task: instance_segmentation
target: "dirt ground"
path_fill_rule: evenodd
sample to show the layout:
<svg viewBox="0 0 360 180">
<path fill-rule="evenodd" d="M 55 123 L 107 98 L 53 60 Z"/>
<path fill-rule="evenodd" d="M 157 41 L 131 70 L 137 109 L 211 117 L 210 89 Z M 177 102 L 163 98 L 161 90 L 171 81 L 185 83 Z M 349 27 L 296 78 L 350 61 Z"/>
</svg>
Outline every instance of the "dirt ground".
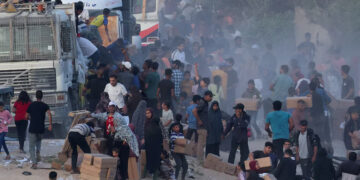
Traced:
<svg viewBox="0 0 360 180">
<path fill-rule="evenodd" d="M 7 141 L 8 148 L 11 153 L 12 159 L 11 161 L 7 161 L 3 160 L 6 154 L 3 151 L 0 155 L 0 168 L 1 180 L 5 177 L 10 180 L 40 180 L 44 180 L 48 179 L 48 173 L 53 170 L 49 169 L 40 169 L 34 170 L 30 169 L 30 163 L 28 162 L 21 163 L 21 160 L 28 159 L 30 154 L 20 154 L 17 149 L 18 145 L 17 141 Z M 61 150 L 64 140 L 51 140 L 47 139 L 42 141 L 42 161 L 39 166 L 44 165 L 42 166 L 48 165 L 52 160 L 56 158 L 57 153 Z M 236 179 L 236 176 L 231 176 L 211 170 L 202 168 L 201 166 L 194 166 L 194 175 L 196 180 L 229 180 Z M 80 180 L 79 175 L 71 175 L 70 173 L 63 170 L 59 170 L 61 171 L 57 171 L 59 180 Z M 339 156 L 344 157 L 345 153 L 344 144 L 340 141 L 334 141 L 333 144 L 335 151 L 335 156 Z M 262 149 L 266 139 L 249 141 L 250 150 Z M 221 157 L 223 161 L 227 161 L 228 156 L 228 152 L 221 152 Z M 32 173 L 32 175 L 26 176 L 22 174 L 25 170 Z M 189 162 L 195 162 L 194 158 L 188 156 L 187 158 Z M 241 153 L 237 153 L 235 162 L 238 162 L 240 158 L 239 155 Z M 26 142 L 25 146 L 25 150 L 28 151 L 28 145 Z M 20 169 L 19 164 L 23 165 Z"/>
</svg>

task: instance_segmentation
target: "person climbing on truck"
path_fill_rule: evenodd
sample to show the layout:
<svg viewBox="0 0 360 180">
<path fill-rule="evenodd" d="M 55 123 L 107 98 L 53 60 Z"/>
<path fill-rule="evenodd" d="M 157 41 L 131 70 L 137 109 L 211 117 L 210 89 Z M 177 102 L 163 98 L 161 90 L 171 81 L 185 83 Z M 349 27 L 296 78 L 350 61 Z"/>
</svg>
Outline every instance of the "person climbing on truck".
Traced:
<svg viewBox="0 0 360 180">
<path fill-rule="evenodd" d="M 99 32 L 98 29 L 100 26 L 104 25 L 106 34 L 108 38 L 108 41 L 111 42 L 111 39 L 109 35 L 108 26 L 108 17 L 110 14 L 110 9 L 105 8 L 102 15 L 98 15 L 90 24 L 89 28 L 91 33 L 99 40 L 100 44 L 103 42 Z"/>
</svg>

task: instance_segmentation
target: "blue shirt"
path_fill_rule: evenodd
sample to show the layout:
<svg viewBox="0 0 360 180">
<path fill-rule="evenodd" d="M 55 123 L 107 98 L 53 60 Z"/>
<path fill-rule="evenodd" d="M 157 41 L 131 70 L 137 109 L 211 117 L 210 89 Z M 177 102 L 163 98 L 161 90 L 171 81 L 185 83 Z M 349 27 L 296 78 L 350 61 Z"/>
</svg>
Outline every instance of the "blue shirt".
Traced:
<svg viewBox="0 0 360 180">
<path fill-rule="evenodd" d="M 289 139 L 289 124 L 288 122 L 291 116 L 289 113 L 282 111 L 269 112 L 266 118 L 266 123 L 269 123 L 271 127 L 273 135 L 273 140 L 282 139 Z"/>
<path fill-rule="evenodd" d="M 281 74 L 276 77 L 277 78 L 273 81 L 274 87 L 274 91 L 271 99 L 274 101 L 279 100 L 277 101 L 286 102 L 286 98 L 288 97 L 288 92 L 289 88 L 293 86 L 293 81 L 289 75 L 285 74 Z"/>
<path fill-rule="evenodd" d="M 197 107 L 197 104 L 194 104 L 190 105 L 188 108 L 187 106 L 186 112 L 188 115 L 188 124 L 190 129 L 197 129 L 197 121 L 192 111 Z"/>
</svg>

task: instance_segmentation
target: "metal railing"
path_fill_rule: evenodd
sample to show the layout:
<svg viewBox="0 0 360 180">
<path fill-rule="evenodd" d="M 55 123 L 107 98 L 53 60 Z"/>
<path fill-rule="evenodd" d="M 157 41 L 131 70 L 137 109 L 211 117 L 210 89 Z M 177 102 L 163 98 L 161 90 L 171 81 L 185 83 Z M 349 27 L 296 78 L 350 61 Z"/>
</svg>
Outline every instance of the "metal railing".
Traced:
<svg viewBox="0 0 360 180">
<path fill-rule="evenodd" d="M 37 60 L 47 60 L 56 59 L 57 53 L 57 49 L 55 41 L 56 39 L 55 20 L 54 16 L 43 15 L 45 16 L 37 17 L 19 16 L 12 18 L 0 18 L 0 61 L 14 61 Z"/>
</svg>

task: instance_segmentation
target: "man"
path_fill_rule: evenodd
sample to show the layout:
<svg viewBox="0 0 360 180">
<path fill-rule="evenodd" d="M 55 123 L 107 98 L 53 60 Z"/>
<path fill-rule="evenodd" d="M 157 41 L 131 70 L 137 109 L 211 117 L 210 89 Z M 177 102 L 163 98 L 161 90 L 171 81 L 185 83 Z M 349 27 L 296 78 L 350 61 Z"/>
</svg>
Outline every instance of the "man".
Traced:
<svg viewBox="0 0 360 180">
<path fill-rule="evenodd" d="M 259 150 L 252 152 L 249 154 L 249 160 L 252 161 L 256 159 L 267 157 L 269 157 L 271 153 L 273 148 L 273 144 L 270 142 L 265 142 L 265 145 L 263 151 Z"/>
<path fill-rule="evenodd" d="M 248 82 L 248 87 L 244 93 L 242 94 L 242 98 L 251 99 L 258 99 L 260 102 L 261 96 L 261 95 L 259 91 L 255 86 L 255 83 L 253 79 L 250 79 Z M 251 132 L 256 132 L 256 137 L 258 137 L 258 138 L 262 136 L 262 133 L 256 122 L 257 118 L 257 115 L 258 111 L 248 111 L 248 113 L 252 118 L 252 120 L 250 124 L 253 131 Z M 255 134 L 252 136 L 255 137 Z"/>
<path fill-rule="evenodd" d="M 101 58 L 100 56 L 100 52 L 99 52 L 97 47 L 90 41 L 87 39 L 82 37 L 78 37 L 78 39 L 77 39 L 81 50 L 84 56 L 92 61 L 90 62 L 91 68 L 97 67 L 96 66 L 98 62 L 99 62 Z"/>
<path fill-rule="evenodd" d="M 181 90 L 181 83 L 183 79 L 183 74 L 180 70 L 181 62 L 179 60 L 175 60 L 173 64 L 172 79 L 173 83 L 174 81 L 175 87 L 175 96 L 178 98 L 180 96 Z"/>
<path fill-rule="evenodd" d="M 94 78 L 88 81 L 88 82 L 84 88 L 83 90 L 84 94 L 83 92 L 84 95 L 87 90 L 91 90 L 90 91 L 88 98 L 89 104 L 89 108 L 90 112 L 96 111 L 95 110 L 96 106 L 100 100 L 101 95 L 102 91 L 103 93 L 106 85 L 107 85 L 107 81 L 105 79 L 103 75 L 105 68 L 104 66 L 99 66 L 96 72 L 97 75 L 96 78 Z"/>
<path fill-rule="evenodd" d="M 30 158 L 32 162 L 32 169 L 37 169 L 37 163 L 41 161 L 41 155 L 40 157 L 41 147 L 41 143 L 42 135 L 45 131 L 45 118 L 46 114 L 48 115 L 49 123 L 48 131 L 52 131 L 52 117 L 50 109 L 48 105 L 43 102 L 42 101 L 43 96 L 43 92 L 39 90 L 37 91 L 36 92 L 36 101 L 31 103 L 27 111 L 26 115 L 26 119 L 30 119 L 29 134 L 29 146 Z M 36 155 L 35 157 L 35 153 L 36 151 Z"/>
<path fill-rule="evenodd" d="M 286 152 L 284 151 L 291 148 L 291 144 L 290 140 L 285 140 L 283 147 L 283 152 Z"/>
<path fill-rule="evenodd" d="M 285 140 L 289 139 L 289 132 L 293 129 L 294 125 L 293 126 L 293 121 L 290 114 L 281 110 L 282 104 L 280 101 L 275 101 L 273 104 L 273 109 L 274 111 L 269 113 L 266 118 L 266 122 L 265 129 L 268 133 L 269 137 L 273 139 L 274 151 L 277 157 L 282 157 L 283 155 L 283 145 L 285 141 Z M 270 131 L 270 127 L 271 125 L 271 129 Z"/>
<path fill-rule="evenodd" d="M 274 175 L 277 179 L 278 180 L 294 180 L 296 176 L 296 161 L 292 159 L 293 154 L 291 150 L 290 149 L 286 149 L 288 150 L 285 150 L 284 157 L 281 159 L 279 164 L 275 170 Z"/>
<path fill-rule="evenodd" d="M 171 106 L 171 107 L 168 108 L 172 108 L 172 98 L 175 97 L 174 88 L 175 86 L 173 82 L 171 81 L 172 71 L 171 69 L 166 69 L 165 72 L 165 79 L 161 80 L 158 87 L 157 92 L 157 97 L 160 101 L 161 105 L 164 102 L 170 102 Z"/>
<path fill-rule="evenodd" d="M 351 107 L 348 111 L 350 115 L 350 119 L 346 122 L 344 130 L 344 135 L 343 135 L 345 147 L 347 151 L 356 150 L 360 149 L 359 144 L 357 143 L 352 143 L 357 141 L 353 141 L 353 139 L 358 139 L 355 134 L 356 131 L 357 133 L 360 129 L 360 121 L 358 111 L 359 110 L 355 107 Z"/>
<path fill-rule="evenodd" d="M 184 52 L 185 46 L 185 45 L 183 41 L 182 41 L 178 43 L 177 47 L 178 48 L 174 50 L 171 55 L 171 59 L 175 61 L 175 60 L 179 60 L 181 63 L 186 64 L 190 64 L 186 61 L 185 50 Z"/>
<path fill-rule="evenodd" d="M 315 162 L 317 155 L 319 144 L 320 143 L 318 138 L 317 137 L 314 133 L 312 129 L 308 128 L 308 124 L 307 120 L 301 120 L 300 123 L 300 131 L 297 132 L 294 137 L 295 141 L 296 149 L 296 160 L 300 163 L 302 171 L 302 175 L 307 178 L 311 178 L 312 174 L 312 164 Z"/>
<path fill-rule="evenodd" d="M 204 93 L 204 97 L 200 100 L 199 105 L 195 108 L 192 111 L 197 121 L 197 131 L 198 135 L 197 152 L 197 159 L 198 159 L 200 163 L 202 163 L 204 158 L 204 148 L 206 144 L 207 130 L 207 125 L 209 106 L 209 102 L 213 101 L 212 100 L 213 95 L 211 91 L 207 91 Z"/>
<path fill-rule="evenodd" d="M 109 95 L 110 101 L 114 102 L 116 106 L 120 109 L 122 109 L 123 108 L 125 104 L 124 101 L 124 97 L 127 93 L 127 91 L 125 87 L 120 83 L 118 83 L 117 76 L 115 75 L 111 75 L 109 79 L 111 81 L 105 87 L 104 93 L 105 92 L 107 92 Z"/>
<path fill-rule="evenodd" d="M 157 72 L 158 67 L 158 63 L 156 62 L 154 62 L 151 64 L 150 73 L 146 76 L 145 81 L 145 93 L 147 97 L 147 106 L 152 108 L 157 114 L 157 101 L 156 96 L 160 78 L 159 74 Z"/>
<path fill-rule="evenodd" d="M 84 8 L 84 6 L 83 2 L 79 1 L 80 2 L 76 2 L 75 5 L 75 17 L 76 29 L 76 33 L 79 33 L 79 28 L 78 30 L 79 22 L 79 15 L 83 12 Z"/>
<path fill-rule="evenodd" d="M 227 78 L 228 76 L 227 89 L 227 103 L 230 104 L 234 104 L 234 100 L 236 96 L 236 91 L 239 81 L 238 75 L 236 70 L 234 70 L 234 63 L 235 63 L 233 58 L 228 58 L 227 60 L 226 58 L 226 63 L 228 63 L 229 64 L 227 68 L 226 67 Z M 231 106 L 230 107 L 231 109 Z"/>
<path fill-rule="evenodd" d="M 81 150 L 85 153 L 91 153 L 91 151 L 89 145 L 86 140 L 87 135 L 92 137 L 90 138 L 95 138 L 94 129 L 94 123 L 92 122 L 88 122 L 86 123 L 78 124 L 73 127 L 69 130 L 68 139 L 69 142 L 72 149 L 72 156 L 71 160 L 72 170 L 72 174 L 79 174 L 80 172 L 77 167 L 77 161 L 78 157 L 77 146 L 79 146 Z"/>
<path fill-rule="evenodd" d="M 102 45 L 102 39 L 98 30 L 99 27 L 103 25 L 105 26 L 105 31 L 108 38 L 108 41 L 111 42 L 110 35 L 109 37 L 108 24 L 108 17 L 110 14 L 110 10 L 106 8 L 105 8 L 102 15 L 98 15 L 90 24 L 89 28 L 90 30 L 93 34 L 98 40 Z"/>
<path fill-rule="evenodd" d="M 286 101 L 287 96 L 288 98 L 288 92 L 289 88 L 293 86 L 293 82 L 292 78 L 288 75 L 289 69 L 290 68 L 286 65 L 282 65 L 280 70 L 280 74 L 278 75 L 270 86 L 270 90 L 274 91 L 273 92 L 273 94 L 271 98 L 274 101 L 279 101 L 283 103 L 283 105 Z M 282 109 L 286 109 L 285 105 Z"/>
<path fill-rule="evenodd" d="M 111 44 L 106 48 L 109 53 L 111 54 L 112 58 L 115 62 L 126 61 L 125 56 L 127 56 L 126 46 L 126 42 L 121 38 L 120 38 Z"/>
<path fill-rule="evenodd" d="M 192 99 L 193 102 L 192 103 L 189 107 L 187 107 L 186 111 L 185 122 L 187 121 L 189 126 L 188 129 L 186 136 L 187 139 L 190 140 L 192 139 L 192 135 L 195 134 L 195 143 L 199 142 L 198 141 L 197 126 L 197 121 L 195 116 L 194 115 L 193 110 L 199 105 L 201 98 L 202 97 L 198 95 L 194 95 Z"/>
<path fill-rule="evenodd" d="M 353 99 L 355 94 L 354 84 L 354 80 L 353 79 L 349 74 L 350 70 L 350 66 L 346 65 L 343 65 L 341 68 L 341 74 L 343 78 L 342 88 L 341 91 L 341 95 L 342 99 Z"/>
<path fill-rule="evenodd" d="M 127 90 L 129 90 L 131 86 L 135 85 L 134 84 L 133 82 L 134 76 L 131 72 L 131 70 L 132 66 L 130 62 L 124 61 L 121 64 L 121 71 L 118 76 L 119 78 L 119 82 L 124 85 Z"/>
<path fill-rule="evenodd" d="M 311 42 L 311 33 L 307 32 L 306 34 L 305 32 L 305 42 L 302 42 L 298 47 L 302 48 L 304 49 L 304 53 L 307 59 L 311 61 L 314 59 L 315 55 L 316 47 L 315 49 L 315 44 Z"/>
<path fill-rule="evenodd" d="M 150 70 L 152 63 L 153 63 L 151 59 L 147 59 L 143 64 L 142 68 L 143 70 L 140 75 L 141 90 L 144 91 L 145 89 L 145 80 L 147 76 L 151 71 Z"/>
<path fill-rule="evenodd" d="M 357 163 L 357 156 L 356 152 L 351 152 L 348 154 L 348 158 L 349 160 L 342 163 L 340 165 L 336 174 L 336 178 L 339 179 L 340 179 L 343 173 L 345 173 L 357 176 L 360 174 L 360 164 Z"/>
<path fill-rule="evenodd" d="M 240 147 L 240 153 L 241 155 L 240 162 L 244 162 L 247 158 L 249 154 L 248 138 L 247 133 L 247 128 L 250 122 L 250 118 L 244 110 L 244 105 L 240 103 L 234 107 L 235 113 L 231 118 L 224 132 L 223 136 L 226 136 L 232 129 L 234 127 L 232 139 L 231 144 L 231 148 L 228 160 L 229 163 L 233 164 L 234 162 L 237 149 Z"/>
</svg>

